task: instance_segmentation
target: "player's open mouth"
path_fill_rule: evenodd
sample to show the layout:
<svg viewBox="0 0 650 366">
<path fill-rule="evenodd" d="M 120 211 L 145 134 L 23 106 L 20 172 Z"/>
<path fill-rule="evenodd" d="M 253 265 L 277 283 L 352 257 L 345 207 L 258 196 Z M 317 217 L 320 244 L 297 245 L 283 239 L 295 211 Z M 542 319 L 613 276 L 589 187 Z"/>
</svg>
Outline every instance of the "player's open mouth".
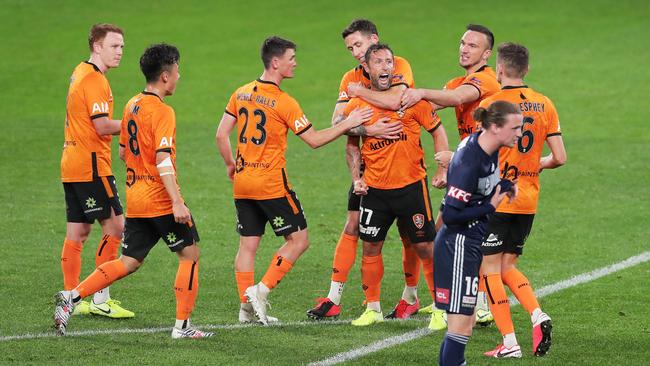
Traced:
<svg viewBox="0 0 650 366">
<path fill-rule="evenodd" d="M 388 81 L 390 76 L 388 73 L 383 73 L 385 74 L 380 74 L 379 77 L 379 81 L 383 82 L 384 83 Z"/>
</svg>

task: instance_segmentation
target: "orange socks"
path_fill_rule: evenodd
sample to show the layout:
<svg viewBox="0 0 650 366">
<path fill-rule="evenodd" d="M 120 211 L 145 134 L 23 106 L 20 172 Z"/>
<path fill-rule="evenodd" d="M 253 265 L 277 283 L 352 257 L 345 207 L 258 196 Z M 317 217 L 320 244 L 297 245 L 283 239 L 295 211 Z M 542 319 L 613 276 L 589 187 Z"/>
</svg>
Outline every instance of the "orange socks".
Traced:
<svg viewBox="0 0 650 366">
<path fill-rule="evenodd" d="M 518 269 L 514 268 L 502 274 L 502 282 L 509 287 L 512 292 L 522 305 L 531 315 L 536 308 L 539 308 L 539 304 L 532 288 L 530 285 L 528 280 Z"/>
<path fill-rule="evenodd" d="M 492 274 L 484 275 L 482 279 L 485 283 L 486 290 L 488 297 L 488 301 L 490 309 L 494 317 L 495 322 L 502 335 L 504 335 L 515 332 L 511 316 L 509 301 L 501 277 L 500 273 L 494 273 Z"/>
<path fill-rule="evenodd" d="M 419 281 L 420 271 L 420 260 L 414 247 L 410 243 L 408 239 L 402 238 L 403 245 L 402 249 L 403 257 L 403 268 L 405 279 L 406 285 L 410 287 L 417 287 Z"/>
<path fill-rule="evenodd" d="M 429 292 L 432 299 L 435 303 L 434 277 L 433 272 L 434 268 L 433 263 L 433 258 L 429 258 L 425 260 L 421 260 L 423 268 L 423 271 Z"/>
<path fill-rule="evenodd" d="M 271 262 L 267 271 L 263 277 L 261 281 L 270 290 L 277 286 L 282 279 L 291 269 L 294 265 L 290 261 L 283 257 L 276 254 Z"/>
<path fill-rule="evenodd" d="M 199 266 L 198 262 L 187 260 L 180 260 L 178 269 L 174 285 L 174 289 L 176 298 L 176 319 L 182 320 L 189 319 L 190 315 L 193 311 L 198 293 L 198 276 Z"/>
<path fill-rule="evenodd" d="M 71 290 L 79 284 L 79 280 L 81 269 L 81 253 L 84 245 L 80 242 L 70 240 L 66 238 L 64 241 L 61 257 L 61 266 L 63 274 L 64 290 Z"/>
<path fill-rule="evenodd" d="M 121 238 L 113 236 L 106 234 L 102 238 L 96 252 L 95 261 L 96 267 L 98 267 L 102 264 L 107 262 L 118 258 L 118 252 L 121 242 Z"/>
<path fill-rule="evenodd" d="M 352 236 L 343 232 L 341 235 L 336 247 L 333 261 L 332 270 L 333 272 L 330 280 L 345 283 L 347 280 L 348 275 L 356 259 L 357 246 L 358 242 L 358 236 Z"/>
<path fill-rule="evenodd" d="M 362 275 L 362 283 L 363 289 L 367 303 L 380 301 L 381 283 L 384 272 L 383 259 L 381 253 L 380 255 L 371 257 L 367 256 L 362 256 L 362 265 L 361 269 Z"/>
<path fill-rule="evenodd" d="M 108 286 L 115 281 L 127 275 L 128 271 L 121 260 L 117 259 L 105 263 L 98 267 L 83 281 L 79 284 L 76 288 L 82 298 L 86 297 Z"/>
<path fill-rule="evenodd" d="M 247 299 L 245 295 L 245 290 L 249 287 L 254 286 L 254 272 L 235 272 L 235 277 L 237 285 L 239 295 L 240 299 L 240 303 L 246 303 Z"/>
</svg>

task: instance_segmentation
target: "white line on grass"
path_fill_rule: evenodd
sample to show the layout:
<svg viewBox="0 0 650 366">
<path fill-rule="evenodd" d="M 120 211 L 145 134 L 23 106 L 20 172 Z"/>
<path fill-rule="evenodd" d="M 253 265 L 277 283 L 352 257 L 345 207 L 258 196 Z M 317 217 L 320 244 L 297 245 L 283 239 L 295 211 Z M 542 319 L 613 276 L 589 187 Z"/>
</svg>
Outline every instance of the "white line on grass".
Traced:
<svg viewBox="0 0 650 366">
<path fill-rule="evenodd" d="M 418 339 L 425 336 L 431 332 L 428 328 L 424 328 L 408 332 L 397 336 L 393 336 L 370 344 L 365 346 L 340 353 L 328 358 L 308 364 L 308 366 L 325 366 L 334 365 L 364 356 L 368 354 L 380 351 L 384 349 Z M 650 250 L 609 266 L 575 276 L 568 279 L 541 288 L 536 291 L 537 298 L 540 298 L 568 288 L 592 281 L 615 272 L 646 262 L 650 260 Z M 519 303 L 513 295 L 509 299 L 511 307 Z"/>
<path fill-rule="evenodd" d="M 542 297 L 567 288 L 591 281 L 612 273 L 650 260 L 650 251 L 648 251 L 618 263 L 576 276 L 566 280 L 541 288 L 536 292 L 538 297 Z M 358 357 L 419 338 L 431 332 L 427 327 L 379 341 L 364 347 L 339 354 L 313 364 L 314 365 L 331 365 Z M 151 334 L 171 331 L 171 327 L 153 327 L 149 328 L 130 328 L 97 330 L 71 331 L 67 333 L 66 337 L 77 337 L 103 335 L 126 334 Z M 31 333 L 16 335 L 0 336 L 0 342 L 16 340 L 22 340 L 52 338 L 57 337 L 53 331 L 44 333 Z M 276 325 L 278 326 L 296 326 L 335 325 L 348 324 L 351 319 L 345 319 L 322 322 L 308 321 L 289 322 Z M 203 325 L 198 327 L 205 329 L 215 329 L 220 330 L 240 329 L 257 325 L 251 324 L 223 324 L 221 325 Z M 412 319 L 411 321 L 421 322 L 428 321 L 427 319 Z M 509 300 L 514 305 L 518 303 L 514 297 Z M 327 361 L 337 358 L 337 362 Z M 346 355 L 355 355 L 345 359 Z M 364 349 L 372 349 L 372 351 L 364 351 Z"/>
</svg>

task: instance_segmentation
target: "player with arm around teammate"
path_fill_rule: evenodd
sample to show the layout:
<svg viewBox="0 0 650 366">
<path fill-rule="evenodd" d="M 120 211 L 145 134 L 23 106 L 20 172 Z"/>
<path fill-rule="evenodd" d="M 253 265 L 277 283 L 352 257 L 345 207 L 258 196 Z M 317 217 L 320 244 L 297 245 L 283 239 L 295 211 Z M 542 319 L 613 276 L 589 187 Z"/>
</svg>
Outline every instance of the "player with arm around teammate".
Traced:
<svg viewBox="0 0 650 366">
<path fill-rule="evenodd" d="M 516 193 L 516 186 L 509 184 L 503 184 L 503 192 L 499 179 L 499 149 L 503 146 L 513 146 L 521 135 L 522 116 L 517 106 L 507 102 L 497 101 L 486 109 L 478 108 L 474 114 L 477 120 L 481 122 L 481 131 L 471 135 L 460 143 L 449 166 L 447 192 L 442 214 L 443 226 L 435 238 L 434 277 L 436 292 L 436 307 L 446 310 L 448 319 L 448 330 L 440 347 L 439 364 L 443 366 L 465 364 L 464 349 L 472 333 L 472 328 L 475 322 L 474 310 L 478 294 L 479 270 L 482 260 L 481 243 L 486 230 L 489 217 L 508 194 L 512 200 Z"/>
<path fill-rule="evenodd" d="M 366 326 L 383 321 L 380 303 L 381 282 L 383 275 L 383 265 L 382 248 L 388 230 L 396 218 L 402 222 L 401 234 L 407 237 L 423 264 L 425 277 L 429 286 L 433 288 L 433 240 L 435 236 L 428 190 L 426 167 L 424 163 L 424 152 L 421 145 L 420 132 L 422 127 L 431 134 L 434 140 L 436 151 L 448 150 L 447 138 L 439 118 L 433 110 L 431 104 L 424 101 L 404 111 L 394 111 L 372 106 L 376 116 L 366 124 L 381 123 L 382 118 L 402 122 L 403 129 L 398 140 L 389 140 L 370 137 L 363 137 L 362 153 L 365 169 L 364 176 L 355 180 L 355 193 L 362 195 L 359 231 L 363 241 L 362 274 L 362 282 L 367 305 L 367 310 L 358 318 L 351 322 L 354 326 Z M 365 57 L 365 62 L 371 81 L 371 87 L 375 92 L 389 89 L 393 79 L 394 61 L 392 50 L 385 44 L 374 44 L 368 48 Z M 356 108 L 370 105 L 367 101 L 354 97 L 347 106 L 343 114 L 347 114 Z M 446 173 L 445 168 L 439 168 L 435 177 L 442 179 Z"/>
<path fill-rule="evenodd" d="M 174 287 L 176 298 L 176 322 L 171 334 L 172 338 L 203 338 L 213 336 L 212 332 L 204 332 L 191 326 L 190 318 L 198 293 L 199 249 L 197 243 L 199 239 L 194 221 L 180 192 L 176 177 L 176 122 L 174 110 L 164 102 L 164 98 L 173 94 L 180 76 L 178 63 L 180 56 L 176 47 L 165 44 L 157 44 L 146 49 L 140 59 L 140 67 L 146 79 L 146 89 L 132 98 L 125 107 L 120 138 L 120 157 L 125 161 L 127 168 L 127 218 L 123 250 L 120 258 L 104 263 L 74 289 L 57 293 L 54 320 L 58 335 L 65 335 L 70 314 L 82 298 L 134 272 L 139 268 L 150 251 L 161 238 L 172 252 L 177 254 L 179 261 Z"/>
<path fill-rule="evenodd" d="M 344 74 L 340 82 L 339 95 L 333 114 L 333 125 L 344 119 L 343 112 L 351 98 L 358 97 L 372 105 L 385 110 L 397 110 L 401 108 L 400 102 L 403 91 L 414 86 L 413 74 L 408 60 L 394 55 L 394 67 L 391 86 L 386 90 L 378 90 L 371 87 L 370 76 L 363 64 L 366 52 L 370 46 L 379 42 L 379 37 L 376 25 L 367 19 L 356 19 L 342 31 L 342 36 L 346 47 L 359 64 Z M 348 212 L 345 226 L 334 251 L 330 289 L 326 298 L 319 298 L 315 307 L 307 311 L 308 318 L 323 319 L 336 317 L 340 314 L 342 293 L 350 271 L 355 263 L 359 236 L 358 232 L 361 197 L 355 193 L 352 184 L 348 193 Z M 403 245 L 403 266 L 405 282 L 402 298 L 387 317 L 405 319 L 421 310 L 416 288 L 420 277 L 420 261 L 414 248 L 408 241 L 408 235 L 402 232 L 402 223 L 398 220 L 398 226 Z M 384 122 L 378 120 L 376 123 L 358 126 L 349 132 L 346 147 L 346 161 L 354 181 L 360 178 L 363 173 L 359 144 L 361 136 L 374 137 L 385 139 L 395 139 L 399 138 L 402 127 L 399 121 Z M 444 175 L 433 178 L 432 183 L 436 188 L 444 188 Z M 431 287 L 430 294 L 434 294 Z"/>
<path fill-rule="evenodd" d="M 422 99 L 430 101 L 439 107 L 437 108 L 454 107 L 457 120 L 457 125 L 460 141 L 476 131 L 479 127 L 472 114 L 482 100 L 499 91 L 499 85 L 494 71 L 488 64 L 494 44 L 494 36 L 490 29 L 482 25 L 474 24 L 469 24 L 461 38 L 459 49 L 459 64 L 465 71 L 464 75 L 455 78 L 447 82 L 443 90 L 419 89 L 407 89 L 402 96 L 402 106 L 407 107 Z M 476 314 L 478 324 L 487 325 L 494 319 L 490 313 L 482 284 L 479 284 L 479 299 Z M 445 324 L 439 313 L 433 313 L 430 328 L 435 330 L 444 328 Z M 451 157 L 451 151 L 436 154 L 436 160 L 445 167 Z M 440 211 L 436 220 L 436 229 L 439 229 L 442 223 Z"/>
<path fill-rule="evenodd" d="M 296 45 L 292 42 L 273 35 L 262 43 L 261 53 L 264 69 L 261 77 L 239 88 L 232 94 L 217 130 L 216 143 L 226 166 L 227 175 L 233 182 L 233 192 L 237 214 L 237 230 L 240 235 L 239 249 L 235 261 L 235 274 L 240 300 L 240 321 L 249 322 L 256 318 L 261 323 L 265 325 L 277 319 L 267 316 L 267 298 L 270 292 L 292 268 L 297 260 L 309 246 L 306 220 L 300 203 L 290 184 L 285 167 L 286 163 L 287 132 L 291 130 L 313 149 L 329 143 L 349 130 L 368 120 L 373 115 L 370 108 L 354 111 L 341 123 L 324 130 L 316 131 L 295 99 L 280 89 L 281 81 L 293 77 L 296 64 Z M 266 272 L 259 283 L 255 284 L 254 275 L 255 256 L 268 221 L 276 236 L 284 236 L 285 242 L 274 255 Z M 237 126 L 237 141 L 235 157 L 232 152 L 229 136 Z"/>
</svg>

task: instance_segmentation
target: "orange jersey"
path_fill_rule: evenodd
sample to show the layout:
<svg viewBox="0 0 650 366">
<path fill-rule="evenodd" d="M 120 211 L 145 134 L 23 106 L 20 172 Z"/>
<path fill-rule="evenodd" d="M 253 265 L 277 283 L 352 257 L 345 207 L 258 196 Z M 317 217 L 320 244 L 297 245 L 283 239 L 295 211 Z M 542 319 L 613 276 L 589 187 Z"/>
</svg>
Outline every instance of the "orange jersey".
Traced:
<svg viewBox="0 0 650 366">
<path fill-rule="evenodd" d="M 120 146 L 125 148 L 124 154 L 126 166 L 126 216 L 134 218 L 146 218 L 162 216 L 173 213 L 172 202 L 159 175 L 156 162 L 156 153 L 162 151 L 170 153 L 170 158 L 175 168 L 176 152 L 175 141 L 176 123 L 174 110 L 153 93 L 143 92 L 130 99 L 125 107 L 121 127 Z"/>
<path fill-rule="evenodd" d="M 290 128 L 298 136 L 312 127 L 296 100 L 282 90 L 274 83 L 258 79 L 239 88 L 232 94 L 225 111 L 237 119 L 237 137 L 236 168 L 234 178 L 234 198 L 263 200 L 278 198 L 286 196 L 291 188 L 287 176 L 285 168 L 286 162 L 285 153 L 287 146 L 287 133 Z"/>
<path fill-rule="evenodd" d="M 67 98 L 66 117 L 64 132 L 65 139 L 61 161 L 61 178 L 63 182 L 87 182 L 92 181 L 93 177 L 108 176 L 112 175 L 111 164 L 111 144 L 112 136 L 108 135 L 100 136 L 96 131 L 92 119 L 103 117 L 112 118 L 113 108 L 113 97 L 109 83 L 104 74 L 93 64 L 89 62 L 82 62 L 74 70 L 71 77 Z"/>
<path fill-rule="evenodd" d="M 503 90 L 482 101 L 480 106 L 486 108 L 492 103 L 498 100 L 503 100 L 518 105 L 524 117 L 523 124 L 523 136 L 513 148 L 501 148 L 499 152 L 500 169 L 503 177 L 511 179 L 518 178 L 518 196 L 511 204 L 506 200 L 498 207 L 497 212 L 520 214 L 532 214 L 536 212 L 540 187 L 539 178 L 540 160 L 547 137 L 561 134 L 557 111 L 549 98 L 525 86 L 519 87 L 504 87 Z"/>
<path fill-rule="evenodd" d="M 361 83 L 369 90 L 371 83 L 369 75 L 361 65 L 358 66 L 344 74 L 341 81 L 339 89 L 339 95 L 337 103 L 348 102 L 350 99 L 347 94 L 347 89 L 349 84 L 355 82 Z M 407 60 L 398 56 L 394 56 L 394 68 L 392 80 L 392 86 L 405 85 L 410 88 L 414 88 L 414 81 L 411 67 Z"/>
<path fill-rule="evenodd" d="M 347 115 L 356 108 L 370 106 L 374 111 L 373 118 L 364 125 L 371 125 L 381 118 L 388 117 L 393 121 L 398 120 L 402 122 L 403 128 L 399 139 L 391 140 L 372 137 L 364 137 L 361 149 L 362 159 L 365 166 L 363 178 L 368 186 L 380 189 L 394 189 L 401 188 L 422 179 L 426 176 L 426 167 L 424 163 L 424 152 L 421 145 L 420 138 L 421 127 L 428 131 L 432 132 L 441 125 L 440 119 L 429 102 L 421 101 L 403 112 L 381 109 L 370 104 L 360 98 L 352 98 L 345 109 L 343 114 Z"/>
<path fill-rule="evenodd" d="M 452 90 L 457 88 L 462 85 L 470 85 L 476 88 L 479 92 L 479 98 L 475 101 L 456 106 L 455 109 L 457 120 L 457 126 L 461 141 L 469 135 L 477 131 L 478 124 L 472 115 L 474 111 L 479 105 L 482 100 L 496 93 L 500 90 L 500 86 L 496 78 L 496 74 L 490 66 L 485 65 L 475 72 L 468 75 L 455 78 L 451 80 L 445 85 L 445 89 Z"/>
</svg>

